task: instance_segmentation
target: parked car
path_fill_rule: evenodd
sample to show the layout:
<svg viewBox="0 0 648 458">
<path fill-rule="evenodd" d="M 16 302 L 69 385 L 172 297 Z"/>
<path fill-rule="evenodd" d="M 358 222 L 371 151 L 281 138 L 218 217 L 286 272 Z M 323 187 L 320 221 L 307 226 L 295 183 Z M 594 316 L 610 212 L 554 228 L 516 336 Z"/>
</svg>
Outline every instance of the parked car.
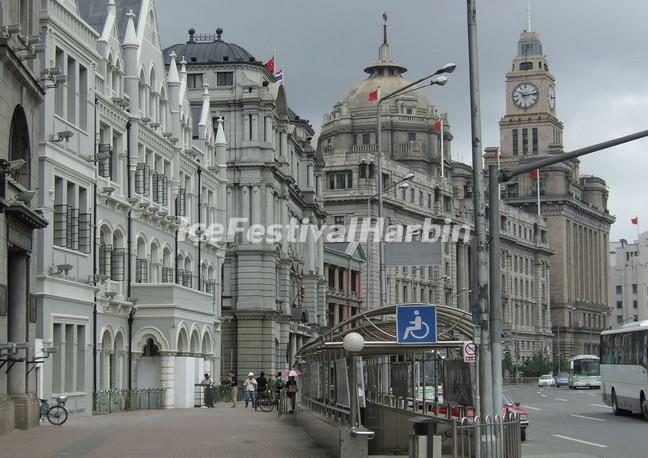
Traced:
<svg viewBox="0 0 648 458">
<path fill-rule="evenodd" d="M 564 386 L 568 386 L 569 384 L 569 374 L 565 372 L 560 372 L 556 377 L 555 382 L 555 386 L 557 387 Z"/>
<path fill-rule="evenodd" d="M 540 376 L 538 380 L 538 387 L 555 386 L 555 381 L 554 377 L 550 374 L 547 374 Z"/>
<path fill-rule="evenodd" d="M 502 399 L 503 401 L 503 414 L 509 415 L 507 414 L 513 413 L 520 417 L 521 435 L 521 441 L 526 441 L 527 429 L 529 425 L 528 415 L 528 411 L 520 406 L 520 403 L 513 401 L 508 392 L 504 391 Z"/>
</svg>

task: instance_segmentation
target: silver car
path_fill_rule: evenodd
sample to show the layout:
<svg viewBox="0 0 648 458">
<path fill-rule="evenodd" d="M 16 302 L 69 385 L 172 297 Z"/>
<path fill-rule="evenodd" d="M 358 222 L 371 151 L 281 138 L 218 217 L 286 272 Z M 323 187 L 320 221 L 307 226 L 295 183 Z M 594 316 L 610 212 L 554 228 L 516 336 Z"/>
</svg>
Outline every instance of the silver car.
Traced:
<svg viewBox="0 0 648 458">
<path fill-rule="evenodd" d="M 555 386 L 555 381 L 554 377 L 550 374 L 547 374 L 540 376 L 538 380 L 538 387 Z"/>
</svg>

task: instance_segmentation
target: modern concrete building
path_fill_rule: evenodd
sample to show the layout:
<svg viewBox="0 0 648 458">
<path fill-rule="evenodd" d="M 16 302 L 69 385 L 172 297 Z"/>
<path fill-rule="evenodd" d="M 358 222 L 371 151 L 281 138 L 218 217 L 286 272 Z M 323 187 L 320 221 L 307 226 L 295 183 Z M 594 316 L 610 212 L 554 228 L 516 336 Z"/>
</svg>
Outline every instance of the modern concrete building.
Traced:
<svg viewBox="0 0 648 458">
<path fill-rule="evenodd" d="M 576 354 L 596 353 L 598 348 L 598 333 L 607 327 L 608 313 L 608 241 L 610 226 L 614 221 L 607 208 L 608 190 L 604 180 L 597 177 L 579 175 L 579 160 L 571 160 L 541 170 L 539 174 L 540 213 L 547 221 L 546 236 L 548 245 L 556 252 L 551 261 L 551 314 L 555 339 L 554 355 L 559 352 L 566 358 Z M 538 33 L 526 31 L 519 36 L 517 56 L 513 59 L 512 70 L 506 74 L 506 115 L 500 120 L 500 162 L 502 169 L 547 155 L 560 155 L 563 151 L 563 125 L 557 117 L 555 79 L 549 69 L 549 62 L 543 53 Z M 538 214 L 537 195 L 538 182 L 530 176 L 520 176 L 506 184 L 503 195 L 505 202 L 533 214 Z M 487 156 L 487 163 L 497 160 L 492 153 Z"/>
<path fill-rule="evenodd" d="M 648 319 L 648 232 L 644 232 L 638 235 L 638 239 L 631 243 L 624 239 L 609 243 L 609 302 L 611 306 L 611 319 L 609 323 L 610 327 L 619 327 L 628 322 L 635 321 L 642 321 Z"/>
<path fill-rule="evenodd" d="M 35 357 L 41 350 L 36 334 L 36 303 L 33 295 L 36 277 L 36 239 L 40 231 L 47 223 L 32 199 L 39 184 L 39 172 L 37 148 L 41 138 L 42 122 L 40 108 L 45 92 L 40 80 L 41 67 L 35 46 L 40 29 L 38 23 L 38 9 L 33 1 L 22 0 L 1 0 L 0 5 L 0 116 L 0 435 L 15 428 L 28 429 L 39 424 L 39 402 L 36 392 L 36 375 L 33 370 Z"/>
<path fill-rule="evenodd" d="M 362 268 L 365 258 L 362 248 L 358 242 L 347 243 L 343 242 L 326 242 L 324 246 L 324 267 L 328 285 L 327 296 L 327 313 L 326 326 L 331 328 L 355 315 L 361 310 L 363 298 L 362 293 Z"/>
<path fill-rule="evenodd" d="M 252 226 L 259 224 L 267 228 L 274 224 L 285 226 L 306 219 L 317 226 L 325 217 L 321 205 L 321 164 L 310 144 L 314 131 L 307 121 L 299 118 L 288 106 L 286 88 L 275 80 L 264 64 L 239 45 L 223 40 L 223 30 L 219 28 L 215 34 L 200 35 L 191 29 L 186 43 L 177 44 L 165 49 L 165 55 L 183 56 L 187 63 L 188 81 L 187 91 L 193 110 L 199 109 L 202 102 L 202 86 L 206 83 L 210 85 L 211 118 L 223 118 L 225 133 L 229 142 L 227 161 L 227 221 L 240 221 L 244 234 Z M 313 336 L 326 320 L 326 284 L 323 267 L 323 240 L 316 240 L 310 235 L 304 243 L 289 241 L 285 235 L 279 243 L 265 239 L 254 241 L 240 233 L 229 245 L 223 273 L 223 371 L 233 370 L 239 374 L 262 371 L 271 372 L 292 367 L 294 355 L 305 339 Z"/>
</svg>

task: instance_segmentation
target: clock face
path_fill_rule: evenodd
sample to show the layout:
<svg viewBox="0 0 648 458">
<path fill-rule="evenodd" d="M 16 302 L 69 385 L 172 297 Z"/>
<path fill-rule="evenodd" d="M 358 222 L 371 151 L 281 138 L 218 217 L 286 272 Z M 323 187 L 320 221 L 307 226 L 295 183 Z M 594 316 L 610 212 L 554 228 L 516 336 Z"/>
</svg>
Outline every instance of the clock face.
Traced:
<svg viewBox="0 0 648 458">
<path fill-rule="evenodd" d="M 555 108 L 555 90 L 554 86 L 549 86 L 548 93 L 548 100 L 549 108 L 552 110 L 556 109 Z"/>
<path fill-rule="evenodd" d="M 520 108 L 527 109 L 533 106 L 537 103 L 539 94 L 538 88 L 531 83 L 525 82 L 517 85 L 513 90 L 512 95 L 512 99 L 516 106 Z"/>
</svg>

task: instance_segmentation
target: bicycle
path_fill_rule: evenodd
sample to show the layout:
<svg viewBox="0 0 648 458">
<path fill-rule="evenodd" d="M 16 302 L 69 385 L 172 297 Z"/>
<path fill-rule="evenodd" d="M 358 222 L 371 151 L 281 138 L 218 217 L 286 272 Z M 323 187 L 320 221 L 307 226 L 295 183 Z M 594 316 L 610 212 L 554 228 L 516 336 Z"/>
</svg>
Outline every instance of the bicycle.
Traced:
<svg viewBox="0 0 648 458">
<path fill-rule="evenodd" d="M 256 406 L 260 408 L 263 412 L 271 412 L 274 408 L 277 403 L 272 394 L 269 390 L 267 390 L 260 394 L 257 400 Z"/>
<path fill-rule="evenodd" d="M 41 421 L 45 416 L 52 425 L 61 426 L 67 421 L 69 413 L 65 406 L 68 398 L 66 395 L 61 395 L 56 398 L 57 404 L 51 407 L 46 399 L 40 399 L 41 403 L 40 410 L 40 417 Z"/>
</svg>

